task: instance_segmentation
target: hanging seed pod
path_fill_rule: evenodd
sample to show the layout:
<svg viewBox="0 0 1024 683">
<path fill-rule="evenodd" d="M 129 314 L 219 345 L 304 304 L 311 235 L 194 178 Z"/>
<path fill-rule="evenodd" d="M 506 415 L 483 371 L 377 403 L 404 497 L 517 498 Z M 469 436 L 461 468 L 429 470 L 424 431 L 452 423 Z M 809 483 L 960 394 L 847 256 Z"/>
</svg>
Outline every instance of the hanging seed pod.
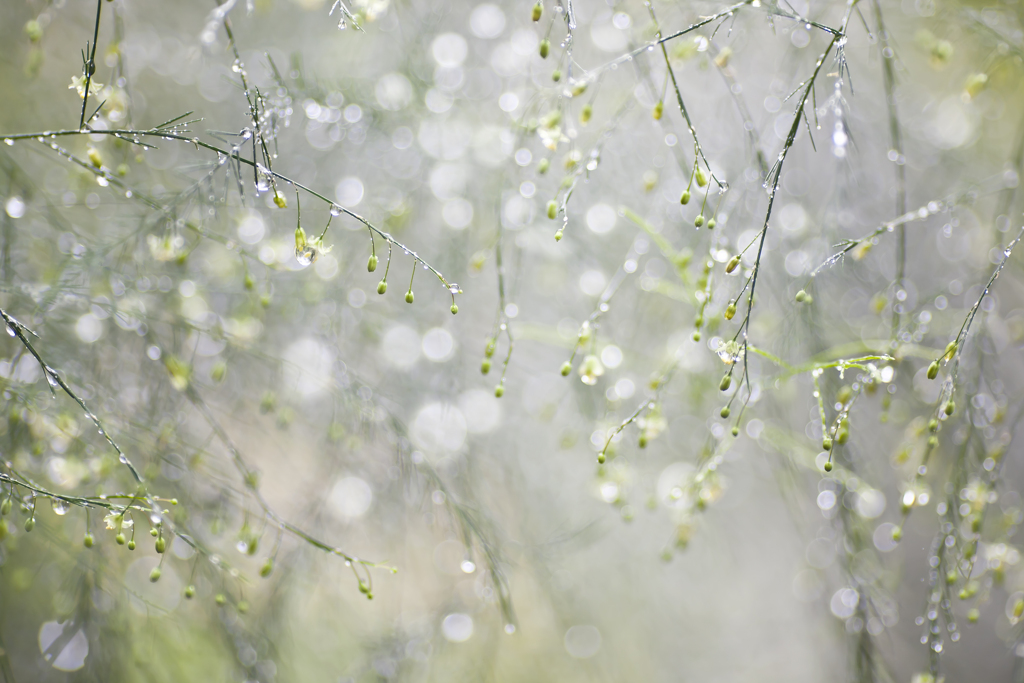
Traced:
<svg viewBox="0 0 1024 683">
<path fill-rule="evenodd" d="M 533 22 L 538 22 L 542 16 L 543 10 L 543 6 L 541 2 L 536 2 L 532 8 L 531 17 Z"/>
<path fill-rule="evenodd" d="M 546 59 L 548 56 L 550 48 L 550 44 L 547 39 L 543 39 L 540 43 L 539 48 L 539 53 L 540 57 Z"/>
<path fill-rule="evenodd" d="M 740 263 L 740 255 L 735 255 L 728 261 L 724 271 L 728 274 L 736 270 Z"/>
<path fill-rule="evenodd" d="M 664 105 L 663 101 L 659 100 L 655 105 L 652 111 L 652 116 L 654 120 L 661 120 L 663 113 Z"/>
</svg>

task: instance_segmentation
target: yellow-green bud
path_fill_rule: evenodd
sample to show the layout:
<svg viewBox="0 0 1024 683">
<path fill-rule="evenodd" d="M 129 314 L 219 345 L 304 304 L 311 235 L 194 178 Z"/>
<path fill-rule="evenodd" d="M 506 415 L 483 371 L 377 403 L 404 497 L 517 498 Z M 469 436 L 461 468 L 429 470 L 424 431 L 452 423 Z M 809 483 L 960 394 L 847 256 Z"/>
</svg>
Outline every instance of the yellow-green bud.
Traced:
<svg viewBox="0 0 1024 683">
<path fill-rule="evenodd" d="M 936 432 L 938 429 L 938 420 L 935 418 L 931 418 L 928 423 L 928 430 L 931 432 Z"/>
<path fill-rule="evenodd" d="M 127 548 L 131 551 L 135 550 L 136 545 L 135 541 L 130 539 L 127 543 Z"/>
<path fill-rule="evenodd" d="M 680 203 L 684 205 L 688 204 L 690 200 L 691 196 L 689 189 L 684 190 L 680 198 Z"/>
<path fill-rule="evenodd" d="M 807 300 L 808 296 L 807 292 L 802 289 L 796 293 L 795 298 L 796 302 L 803 303 Z"/>
<path fill-rule="evenodd" d="M 830 461 L 826 461 L 826 462 L 823 466 L 824 471 L 827 472 L 831 472 L 833 468 L 832 462 Z"/>
<path fill-rule="evenodd" d="M 275 192 L 273 200 L 276 206 L 283 209 L 287 207 L 287 201 L 283 194 L 279 192 Z"/>
<path fill-rule="evenodd" d="M 659 120 L 662 118 L 664 106 L 663 101 L 659 100 L 655 105 L 652 112 L 652 116 L 654 120 Z"/>
<path fill-rule="evenodd" d="M 709 230 L 713 230 L 716 226 L 716 222 L 715 218 L 712 217 L 712 218 L 708 220 L 707 227 Z"/>
<path fill-rule="evenodd" d="M 730 302 L 725 310 L 724 315 L 725 320 L 732 320 L 736 312 L 736 306 L 734 302 Z"/>
<path fill-rule="evenodd" d="M 586 125 L 590 120 L 592 116 L 592 105 L 586 104 L 582 109 L 580 115 L 580 121 L 582 125 Z"/>
<path fill-rule="evenodd" d="M 378 258 L 375 254 L 371 254 L 368 260 L 367 267 L 368 272 L 374 272 L 378 264 Z"/>
<path fill-rule="evenodd" d="M 731 375 L 727 375 L 723 376 L 722 380 L 720 382 L 720 391 L 726 391 L 730 388 L 731 384 Z"/>
<path fill-rule="evenodd" d="M 43 28 L 39 21 L 34 19 L 29 21 L 25 24 L 24 31 L 29 40 L 34 43 L 40 41 L 43 35 Z"/>
<path fill-rule="evenodd" d="M 740 256 L 735 254 L 727 263 L 725 269 L 726 274 L 731 273 L 736 270 L 740 263 Z"/>
<path fill-rule="evenodd" d="M 928 379 L 932 380 L 936 378 L 939 369 L 939 365 L 938 361 L 934 361 L 928 366 L 927 375 Z"/>
<path fill-rule="evenodd" d="M 126 541 L 126 536 L 122 533 L 118 533 L 115 537 L 115 542 L 119 545 L 125 545 Z"/>
<path fill-rule="evenodd" d="M 552 220 L 556 218 L 557 214 L 557 204 L 555 200 L 550 200 L 547 205 L 547 217 Z"/>
<path fill-rule="evenodd" d="M 226 596 L 222 593 L 218 593 L 215 597 L 216 604 L 222 606 L 226 604 L 227 600 Z"/>
<path fill-rule="evenodd" d="M 83 546 L 86 548 L 92 548 L 94 544 L 94 536 L 90 533 L 86 533 L 83 538 Z"/>
<path fill-rule="evenodd" d="M 412 289 L 408 290 L 405 296 L 405 300 L 408 304 L 412 304 L 414 301 L 414 294 L 412 290 L 410 290 Z"/>
<path fill-rule="evenodd" d="M 500 398 L 503 396 L 504 392 L 504 388 L 503 384 L 500 384 L 495 387 L 495 392 L 494 390 L 495 397 Z"/>
<path fill-rule="evenodd" d="M 127 163 L 122 163 L 118 165 L 116 170 L 117 174 L 121 177 L 125 177 L 129 172 L 129 167 Z"/>
<path fill-rule="evenodd" d="M 273 569 L 273 564 L 272 560 L 268 559 L 260 569 L 260 576 L 264 578 L 268 577 L 272 573 Z"/>
<path fill-rule="evenodd" d="M 30 532 L 34 529 L 35 521 L 34 517 L 30 517 L 30 518 L 26 520 L 24 524 L 24 528 L 26 532 Z"/>
<path fill-rule="evenodd" d="M 833 444 L 832 439 L 827 436 L 823 438 L 822 445 L 822 449 L 825 451 L 831 451 Z"/>
<path fill-rule="evenodd" d="M 720 411 L 720 415 L 722 419 L 725 419 L 729 417 L 731 412 L 730 408 L 728 406 L 724 406 Z"/>
<path fill-rule="evenodd" d="M 563 377 L 567 376 L 571 373 L 572 369 L 572 365 L 569 361 L 565 361 L 561 366 L 560 373 Z"/>
<path fill-rule="evenodd" d="M 557 83 L 561 80 L 562 74 L 561 70 L 557 69 L 555 69 L 552 73 L 552 80 Z"/>
<path fill-rule="evenodd" d="M 488 374 L 492 366 L 492 362 L 486 358 L 482 361 L 480 371 L 481 369 L 481 374 Z"/>
<path fill-rule="evenodd" d="M 151 570 L 149 577 L 150 581 L 155 583 L 160 579 L 161 575 L 161 571 L 158 565 Z"/>
<path fill-rule="evenodd" d="M 541 2 L 536 2 L 532 9 L 531 15 L 532 21 L 537 22 L 539 21 L 542 15 L 543 10 L 543 6 Z"/>
<path fill-rule="evenodd" d="M 542 39 L 539 46 L 539 53 L 541 57 L 546 59 L 549 53 L 550 47 L 550 42 L 546 39 Z"/>
<path fill-rule="evenodd" d="M 450 308 L 451 313 L 454 315 L 458 313 L 459 309 L 457 305 L 453 303 Z"/>
<path fill-rule="evenodd" d="M 902 538 L 903 533 L 901 527 L 894 527 L 892 534 L 892 539 L 898 543 Z"/>
<path fill-rule="evenodd" d="M 12 507 L 12 503 L 10 498 L 6 498 L 0 505 L 0 515 L 6 515 L 10 513 Z"/>
<path fill-rule="evenodd" d="M 103 163 L 101 154 L 96 148 L 90 146 L 87 151 L 87 155 L 90 162 L 94 167 L 99 168 L 101 167 Z"/>
<path fill-rule="evenodd" d="M 739 434 L 739 430 L 738 426 L 733 426 L 731 430 L 731 433 L 733 437 L 737 437 Z"/>
<path fill-rule="evenodd" d="M 157 538 L 155 544 L 155 548 L 156 552 L 161 554 L 165 551 L 166 547 L 166 540 L 161 536 Z"/>
<path fill-rule="evenodd" d="M 944 413 L 948 416 L 952 415 L 955 411 L 955 402 L 951 399 L 945 403 L 944 408 Z"/>
<path fill-rule="evenodd" d="M 698 215 L 695 219 L 694 223 L 697 228 L 701 227 L 704 223 L 704 217 L 702 214 L 698 214 Z"/>
<path fill-rule="evenodd" d="M 538 163 L 537 172 L 542 175 L 546 173 L 550 167 L 550 160 L 547 158 L 542 158 Z"/>
<path fill-rule="evenodd" d="M 707 185 L 708 180 L 706 175 L 702 169 L 698 168 L 695 174 L 695 179 L 699 187 L 703 187 Z"/>
<path fill-rule="evenodd" d="M 184 598 L 191 600 L 195 596 L 196 590 L 194 585 L 188 585 L 184 590 Z"/>
<path fill-rule="evenodd" d="M 564 230 L 560 229 L 555 233 L 554 238 L 556 242 L 558 242 L 562 239 L 563 235 L 563 231 Z"/>
<path fill-rule="evenodd" d="M 977 623 L 980 618 L 980 610 L 976 608 L 973 608 L 968 611 L 967 616 L 969 623 L 973 624 Z"/>
<path fill-rule="evenodd" d="M 255 286 L 255 281 L 250 273 L 246 273 L 244 278 L 243 283 L 244 288 L 248 291 L 252 291 Z"/>
<path fill-rule="evenodd" d="M 385 294 L 387 289 L 387 284 L 386 280 L 382 279 L 378 284 L 376 290 L 379 295 Z"/>
</svg>

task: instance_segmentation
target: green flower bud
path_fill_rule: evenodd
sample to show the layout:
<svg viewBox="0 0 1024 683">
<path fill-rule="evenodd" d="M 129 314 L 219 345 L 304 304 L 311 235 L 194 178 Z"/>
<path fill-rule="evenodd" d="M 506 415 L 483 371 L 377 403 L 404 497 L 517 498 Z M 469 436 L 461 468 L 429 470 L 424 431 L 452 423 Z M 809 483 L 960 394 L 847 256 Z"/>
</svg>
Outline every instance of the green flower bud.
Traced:
<svg viewBox="0 0 1024 683">
<path fill-rule="evenodd" d="M 222 382 L 225 376 L 227 368 L 226 363 L 222 361 L 218 361 L 211 370 L 211 378 L 216 382 Z"/>
<path fill-rule="evenodd" d="M 903 533 L 901 527 L 898 526 L 893 528 L 892 535 L 892 539 L 898 543 L 902 538 Z"/>
<path fill-rule="evenodd" d="M 126 536 L 122 533 L 118 533 L 115 537 L 115 542 L 119 545 L 125 545 L 126 541 Z"/>
<path fill-rule="evenodd" d="M 980 618 L 980 610 L 976 608 L 973 608 L 968 611 L 967 616 L 969 623 L 973 624 L 977 623 Z"/>
<path fill-rule="evenodd" d="M 833 444 L 832 439 L 827 436 L 823 438 L 822 445 L 822 449 L 825 451 L 831 451 Z"/>
<path fill-rule="evenodd" d="M 698 342 L 699 342 L 701 338 L 701 334 L 699 330 L 695 330 L 692 335 L 692 337 L 693 341 Z"/>
<path fill-rule="evenodd" d="M 222 593 L 218 593 L 215 597 L 215 601 L 217 605 L 222 606 L 226 604 L 227 600 L 226 596 Z"/>
<path fill-rule="evenodd" d="M 30 532 L 34 529 L 35 525 L 35 521 L 34 517 L 30 517 L 30 518 L 26 520 L 24 524 L 24 528 L 26 532 Z"/>
<path fill-rule="evenodd" d="M 376 290 L 379 295 L 384 295 L 387 289 L 387 284 L 386 280 L 382 279 L 378 284 Z"/>
<path fill-rule="evenodd" d="M 722 380 L 720 382 L 720 391 L 726 391 L 730 388 L 731 384 L 731 375 L 727 375 L 723 376 Z"/>
<path fill-rule="evenodd" d="M 804 303 L 807 299 L 808 295 L 805 290 L 801 289 L 796 293 L 795 298 L 796 302 L 800 303 Z"/>
<path fill-rule="evenodd" d="M 547 158 L 542 158 L 538 163 L 537 172 L 542 175 L 548 171 L 550 167 L 550 160 Z"/>
<path fill-rule="evenodd" d="M 604 452 L 602 452 L 598 454 L 597 459 L 598 464 L 604 464 L 606 461 L 606 456 Z"/>
<path fill-rule="evenodd" d="M 645 432 L 641 432 L 638 439 L 638 447 L 642 449 L 646 448 L 648 444 L 648 436 Z"/>
<path fill-rule="evenodd" d="M 853 396 L 853 392 L 852 388 L 848 385 L 843 385 L 837 393 L 836 397 L 836 401 L 842 404 L 846 404 Z"/>
<path fill-rule="evenodd" d="M 953 400 L 949 399 L 945 404 L 943 409 L 945 414 L 948 416 L 952 415 L 955 411 L 955 404 Z"/>
<path fill-rule="evenodd" d="M 706 175 L 702 169 L 698 168 L 695 174 L 695 179 L 699 187 L 704 187 L 708 184 L 708 179 Z"/>
<path fill-rule="evenodd" d="M 246 600 L 240 600 L 236 605 L 237 610 L 241 613 L 244 614 L 248 612 L 250 605 Z"/>
<path fill-rule="evenodd" d="M 560 229 L 555 233 L 554 237 L 556 242 L 558 242 L 562 239 L 563 235 L 563 231 L 564 230 Z"/>
<path fill-rule="evenodd" d="M 722 407 L 720 412 L 720 416 L 723 420 L 729 417 L 731 412 L 729 406 L 724 406 L 725 407 Z"/>
<path fill-rule="evenodd" d="M 740 264 L 740 260 L 741 260 L 739 255 L 735 255 L 728 261 L 725 268 L 725 272 L 728 274 L 733 272 Z"/>
<path fill-rule="evenodd" d="M 268 559 L 260 569 L 260 576 L 264 578 L 268 577 L 272 573 L 273 569 L 273 564 L 272 560 Z"/>
<path fill-rule="evenodd" d="M 487 375 L 493 365 L 489 359 L 485 358 L 481 364 L 481 374 Z"/>
<path fill-rule="evenodd" d="M 87 155 L 90 162 L 95 168 L 100 168 L 103 164 L 102 156 L 99 151 L 95 148 L 90 146 L 87 151 Z"/>
<path fill-rule="evenodd" d="M 378 262 L 378 258 L 375 254 L 371 254 L 368 259 L 367 268 L 368 272 L 374 272 L 377 266 Z"/>
<path fill-rule="evenodd" d="M 694 223 L 697 228 L 701 227 L 704 223 L 704 218 L 703 214 L 698 214 L 698 215 L 695 219 Z"/>
<path fill-rule="evenodd" d="M 932 380 L 936 378 L 939 369 L 939 365 L 938 361 L 934 361 L 928 366 L 927 375 L 928 379 Z"/>
<path fill-rule="evenodd" d="M 548 56 L 550 48 L 550 42 L 546 39 L 542 39 L 539 46 L 539 53 L 541 57 L 546 59 Z"/>
<path fill-rule="evenodd" d="M 543 6 L 541 2 L 536 2 L 532 9 L 531 15 L 532 21 L 537 22 L 539 21 L 542 15 L 543 10 Z"/>
<path fill-rule="evenodd" d="M 560 373 L 563 377 L 567 376 L 571 373 L 572 369 L 572 365 L 569 361 L 565 361 L 561 366 Z"/>
<path fill-rule="evenodd" d="M 277 207 L 282 209 L 287 207 L 287 201 L 283 194 L 276 191 L 273 199 L 274 203 Z"/>
<path fill-rule="evenodd" d="M 556 219 L 557 213 L 557 204 L 555 200 L 550 200 L 547 205 L 547 217 L 552 220 Z"/>
<path fill-rule="evenodd" d="M 0 515 L 6 515 L 10 513 L 12 507 L 12 503 L 10 498 L 6 498 L 0 505 Z"/>
<path fill-rule="evenodd" d="M 188 585 L 184 590 L 184 598 L 191 600 L 195 596 L 196 590 L 194 585 Z"/>
<path fill-rule="evenodd" d="M 937 432 L 939 424 L 937 418 L 931 418 L 928 423 L 928 430 L 931 432 Z"/>
<path fill-rule="evenodd" d="M 127 163 L 122 163 L 118 165 L 116 170 L 117 174 L 121 177 L 125 177 L 129 172 L 130 169 Z"/>
<path fill-rule="evenodd" d="M 713 230 L 716 226 L 716 222 L 715 218 L 712 217 L 712 218 L 708 220 L 707 227 L 709 230 Z"/>
<path fill-rule="evenodd" d="M 824 463 L 823 468 L 825 472 L 831 472 L 833 468 L 833 465 L 831 461 L 826 461 L 826 463 Z"/>
<path fill-rule="evenodd" d="M 555 69 L 552 73 L 552 80 L 557 83 L 561 80 L 562 74 L 561 70 L 557 69 Z"/>
<path fill-rule="evenodd" d="M 135 550 L 136 545 L 135 541 L 132 539 L 127 542 L 127 548 L 131 551 Z"/>
<path fill-rule="evenodd" d="M 405 300 L 408 304 L 412 304 L 414 301 L 414 295 L 412 289 L 408 290 L 405 296 Z"/>
<path fill-rule="evenodd" d="M 957 581 L 958 575 L 955 570 L 950 570 L 946 576 L 946 583 L 949 585 L 954 585 Z"/>
<path fill-rule="evenodd" d="M 944 358 L 947 362 L 952 360 L 955 353 L 956 353 L 958 346 L 958 342 L 955 340 L 948 344 L 944 352 Z"/>
<path fill-rule="evenodd" d="M 450 308 L 451 313 L 454 315 L 458 313 L 459 309 L 457 305 L 456 304 L 452 304 Z"/>
<path fill-rule="evenodd" d="M 164 553 L 166 546 L 166 542 L 165 537 L 161 536 L 156 539 L 155 545 L 155 549 L 158 554 Z"/>
<path fill-rule="evenodd" d="M 680 198 L 680 203 L 684 205 L 688 204 L 690 200 L 691 196 L 689 189 L 684 190 Z"/>
<path fill-rule="evenodd" d="M 737 437 L 739 434 L 739 430 L 738 426 L 733 426 L 731 430 L 731 433 L 733 437 Z"/>
<path fill-rule="evenodd" d="M 92 548 L 94 544 L 95 540 L 91 533 L 86 533 L 83 538 L 83 546 L 86 548 Z"/>
<path fill-rule="evenodd" d="M 503 396 L 504 392 L 504 388 L 503 384 L 498 384 L 495 388 L 494 395 L 495 393 L 495 397 L 500 398 Z"/>
<path fill-rule="evenodd" d="M 927 443 L 929 448 L 935 448 L 938 444 L 938 440 L 937 436 L 933 435 L 928 438 Z"/>
<path fill-rule="evenodd" d="M 261 295 L 260 302 L 261 306 L 264 308 L 268 308 L 271 302 L 271 297 L 269 293 L 264 293 L 266 294 Z"/>
<path fill-rule="evenodd" d="M 29 40 L 34 43 L 39 42 L 43 35 L 43 30 L 42 26 L 38 20 L 33 19 L 27 22 L 24 27 L 24 31 Z"/>
<path fill-rule="evenodd" d="M 155 583 L 160 579 L 161 575 L 161 571 L 159 566 L 155 566 L 152 570 L 149 576 L 150 581 Z"/>
<path fill-rule="evenodd" d="M 730 302 L 727 307 L 723 315 L 726 320 L 732 320 L 736 312 L 736 306 L 734 302 Z"/>
<path fill-rule="evenodd" d="M 659 100 L 655 105 L 652 112 L 652 116 L 654 120 L 659 120 L 662 118 L 664 106 L 663 101 Z"/>
</svg>

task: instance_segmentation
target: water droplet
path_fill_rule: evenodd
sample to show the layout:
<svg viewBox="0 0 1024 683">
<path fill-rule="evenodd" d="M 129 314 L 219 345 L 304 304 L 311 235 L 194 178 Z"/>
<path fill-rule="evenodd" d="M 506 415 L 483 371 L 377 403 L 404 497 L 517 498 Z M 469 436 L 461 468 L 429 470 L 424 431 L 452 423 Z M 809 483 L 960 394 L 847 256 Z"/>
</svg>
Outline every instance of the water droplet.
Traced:
<svg viewBox="0 0 1024 683">
<path fill-rule="evenodd" d="M 7 333 L 12 337 L 16 336 L 16 333 L 13 327 L 7 324 L 6 329 Z"/>
<path fill-rule="evenodd" d="M 475 571 L 476 567 L 475 563 L 467 559 L 462 562 L 460 566 L 462 571 L 467 574 L 471 574 Z"/>
<path fill-rule="evenodd" d="M 300 248 L 296 248 L 295 253 L 297 262 L 303 267 L 307 267 L 315 261 L 318 255 L 316 249 L 309 245 Z"/>
<path fill-rule="evenodd" d="M 453 294 L 459 293 L 461 290 L 458 284 L 454 283 L 450 283 L 448 286 L 448 291 Z"/>
<path fill-rule="evenodd" d="M 13 146 L 14 142 L 14 140 L 10 138 L 6 138 L 4 141 L 6 145 L 11 146 Z"/>
<path fill-rule="evenodd" d="M 52 508 L 55 514 L 62 516 L 66 515 L 70 508 L 70 504 L 66 501 L 61 499 L 52 499 Z"/>
<path fill-rule="evenodd" d="M 330 211 L 330 214 L 335 217 L 339 216 L 342 212 L 342 210 L 339 206 L 335 205 L 332 204 Z"/>
<path fill-rule="evenodd" d="M 505 633 L 511 635 L 515 633 L 516 629 L 515 625 L 510 623 L 505 625 L 504 629 Z"/>
</svg>

